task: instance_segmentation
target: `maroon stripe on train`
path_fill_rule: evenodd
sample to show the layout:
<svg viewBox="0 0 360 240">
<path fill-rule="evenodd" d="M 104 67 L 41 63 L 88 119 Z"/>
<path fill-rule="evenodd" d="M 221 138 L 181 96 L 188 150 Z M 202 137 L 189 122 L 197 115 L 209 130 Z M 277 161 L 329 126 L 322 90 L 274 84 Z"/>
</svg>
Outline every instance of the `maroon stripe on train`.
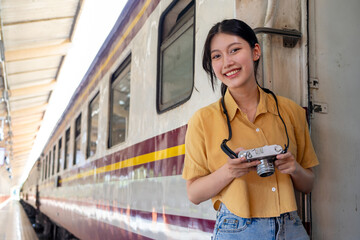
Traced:
<svg viewBox="0 0 360 240">
<path fill-rule="evenodd" d="M 76 174 L 86 172 L 96 168 L 100 168 L 112 164 L 120 162 L 127 159 L 153 152 L 184 144 L 187 125 L 185 125 L 178 128 L 146 140 L 119 151 L 103 157 L 70 170 L 62 175 L 60 178 L 65 179 Z M 147 177 L 154 177 L 178 175 L 181 174 L 184 162 L 184 155 L 179 156 L 157 161 L 112 171 L 103 173 L 96 174 L 97 178 L 96 181 L 103 180 L 104 177 L 109 175 L 113 177 L 125 177 L 134 171 L 140 168 L 145 168 L 147 171 Z M 62 186 L 76 184 L 80 182 L 87 183 L 94 181 L 94 175 L 93 175 L 63 183 Z"/>
<path fill-rule="evenodd" d="M 84 233 L 79 232 L 79 228 L 83 231 L 88 232 L 93 226 L 97 226 L 97 231 L 101 232 L 110 227 L 116 232 L 120 231 L 123 237 L 124 236 L 131 233 L 118 227 L 95 220 L 94 220 L 82 215 L 74 216 L 75 213 L 71 211 L 72 207 L 59 207 L 65 204 L 71 204 L 80 207 L 88 206 L 89 207 L 96 207 L 96 209 L 108 211 L 110 214 L 117 213 L 123 216 L 127 216 L 131 217 L 137 221 L 141 220 L 152 221 L 186 228 L 195 229 L 205 232 L 212 233 L 215 224 L 215 220 L 202 219 L 176 215 L 130 209 L 116 207 L 110 205 L 110 201 L 85 202 L 78 200 L 61 199 L 44 197 L 41 202 L 41 212 L 42 212 L 53 220 L 67 229 L 71 232 L 77 235 L 84 234 Z M 52 201 L 57 203 L 55 204 L 47 205 L 47 201 Z M 90 225 L 89 221 L 93 221 Z M 60 213 L 61 216 L 57 215 Z"/>
</svg>

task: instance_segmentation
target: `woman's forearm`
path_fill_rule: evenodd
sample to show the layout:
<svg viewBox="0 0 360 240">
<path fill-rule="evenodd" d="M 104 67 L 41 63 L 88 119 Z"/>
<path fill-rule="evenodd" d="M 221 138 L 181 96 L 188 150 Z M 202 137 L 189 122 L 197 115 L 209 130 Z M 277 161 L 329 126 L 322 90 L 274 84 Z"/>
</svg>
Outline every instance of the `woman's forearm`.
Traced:
<svg viewBox="0 0 360 240">
<path fill-rule="evenodd" d="M 189 200 L 195 204 L 198 204 L 207 200 L 215 196 L 235 178 L 228 174 L 226 164 L 214 172 L 208 175 L 201 177 L 193 179 L 187 181 L 187 191 Z"/>
<path fill-rule="evenodd" d="M 312 190 L 315 177 L 313 172 L 311 168 L 303 168 L 296 160 L 294 156 L 291 152 L 285 152 L 287 153 L 277 155 L 277 161 L 275 161 L 275 166 L 279 169 L 281 173 L 285 174 L 289 174 L 291 176 L 295 189 L 299 191 L 304 193 L 308 193 Z"/>
<path fill-rule="evenodd" d="M 314 182 L 315 177 L 312 169 L 310 168 L 306 169 L 301 167 L 294 173 L 290 175 L 292 179 L 295 189 L 301 192 L 306 193 L 310 193 L 312 190 Z"/>
</svg>

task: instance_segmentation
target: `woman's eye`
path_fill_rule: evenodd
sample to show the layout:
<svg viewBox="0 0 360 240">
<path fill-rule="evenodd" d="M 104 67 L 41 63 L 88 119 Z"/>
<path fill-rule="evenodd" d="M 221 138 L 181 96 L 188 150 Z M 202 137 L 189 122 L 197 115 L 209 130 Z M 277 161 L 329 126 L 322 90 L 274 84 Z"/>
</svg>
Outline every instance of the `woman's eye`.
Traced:
<svg viewBox="0 0 360 240">
<path fill-rule="evenodd" d="M 215 59 L 221 58 L 220 57 L 220 55 L 219 54 L 215 54 L 210 58 Z"/>
<path fill-rule="evenodd" d="M 240 50 L 240 48 L 235 48 L 233 49 L 229 52 L 234 53 Z"/>
</svg>

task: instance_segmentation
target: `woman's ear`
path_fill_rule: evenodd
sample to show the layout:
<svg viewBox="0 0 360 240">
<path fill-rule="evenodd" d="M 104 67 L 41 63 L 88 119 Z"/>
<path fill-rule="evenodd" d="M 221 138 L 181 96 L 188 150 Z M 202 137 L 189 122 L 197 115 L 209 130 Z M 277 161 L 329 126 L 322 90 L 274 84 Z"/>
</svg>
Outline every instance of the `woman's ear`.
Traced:
<svg viewBox="0 0 360 240">
<path fill-rule="evenodd" d="M 261 50 L 260 45 L 256 43 L 253 49 L 253 61 L 255 61 L 259 60 L 259 59 L 261 55 Z"/>
</svg>

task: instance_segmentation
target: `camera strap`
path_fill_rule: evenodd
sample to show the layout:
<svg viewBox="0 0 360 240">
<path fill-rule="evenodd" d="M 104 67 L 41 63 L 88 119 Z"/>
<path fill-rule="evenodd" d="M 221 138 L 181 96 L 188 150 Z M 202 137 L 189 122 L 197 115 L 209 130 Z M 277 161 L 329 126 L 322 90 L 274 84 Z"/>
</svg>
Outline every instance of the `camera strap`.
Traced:
<svg viewBox="0 0 360 240">
<path fill-rule="evenodd" d="M 230 158 L 235 159 L 233 158 L 238 158 L 237 154 L 228 147 L 226 143 L 232 138 L 232 129 L 230 124 L 230 120 L 228 114 L 225 104 L 224 100 L 224 96 L 222 96 L 221 102 L 224 114 L 225 114 L 227 122 L 228 128 L 229 137 L 228 138 L 223 140 L 221 144 L 221 148 L 225 154 L 229 156 Z M 270 94 L 274 97 L 277 109 L 278 114 L 283 124 L 287 139 L 287 144 L 284 145 L 284 149 L 282 153 L 286 153 L 288 149 L 289 145 L 289 138 L 287 128 L 285 123 L 280 113 L 277 99 L 276 95 L 270 90 L 269 89 L 260 87 L 265 93 Z"/>
<path fill-rule="evenodd" d="M 284 145 L 284 149 L 282 153 L 286 153 L 288 149 L 289 145 L 289 138 L 287 128 L 285 123 L 280 113 L 277 99 L 276 95 L 270 90 L 269 89 L 260 87 L 265 93 L 271 94 L 274 98 L 276 104 L 277 110 L 279 117 L 283 124 L 287 139 L 287 144 Z"/>
<path fill-rule="evenodd" d="M 224 114 L 225 114 L 227 122 L 228 128 L 229 137 L 226 139 L 224 139 L 221 145 L 221 148 L 229 157 L 234 159 L 238 157 L 236 153 L 231 150 L 227 145 L 226 143 L 232 138 L 232 131 L 228 114 L 224 101 L 224 97 L 222 97 L 221 102 Z"/>
</svg>

